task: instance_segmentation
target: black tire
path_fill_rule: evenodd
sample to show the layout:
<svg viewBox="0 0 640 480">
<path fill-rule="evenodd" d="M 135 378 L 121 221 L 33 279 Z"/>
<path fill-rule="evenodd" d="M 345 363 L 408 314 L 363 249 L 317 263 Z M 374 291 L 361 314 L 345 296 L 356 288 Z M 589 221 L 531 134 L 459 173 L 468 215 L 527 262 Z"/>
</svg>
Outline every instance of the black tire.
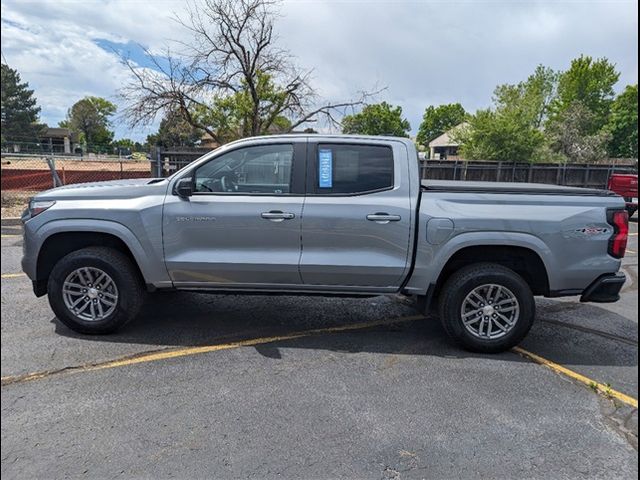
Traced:
<svg viewBox="0 0 640 480">
<path fill-rule="evenodd" d="M 145 293 L 138 271 L 126 255 L 112 248 L 100 247 L 88 247 L 70 253 L 57 262 L 48 278 L 48 297 L 50 305 L 59 320 L 65 325 L 76 332 L 86 334 L 104 334 L 113 333 L 129 321 L 136 317 L 143 303 Z M 76 316 L 65 304 L 62 288 L 65 280 L 70 273 L 81 267 L 93 267 L 101 270 L 111 277 L 117 288 L 118 296 L 115 309 L 103 319 L 86 321 Z"/>
<path fill-rule="evenodd" d="M 636 212 L 637 211 L 637 207 L 629 206 L 627 206 L 626 209 L 628 213 L 629 218 L 633 217 L 633 216 Z"/>
<path fill-rule="evenodd" d="M 440 294 L 439 311 L 441 324 L 448 335 L 455 341 L 466 349 L 474 352 L 489 353 L 499 353 L 518 345 L 527 334 L 533 324 L 535 316 L 535 302 L 531 289 L 525 280 L 515 272 L 498 264 L 486 263 L 478 263 L 463 268 L 452 275 L 445 284 Z M 464 326 L 461 309 L 465 299 L 475 288 L 488 284 L 493 284 L 505 287 L 515 296 L 519 305 L 519 316 L 513 327 L 502 337 L 493 339 L 476 337 Z"/>
</svg>

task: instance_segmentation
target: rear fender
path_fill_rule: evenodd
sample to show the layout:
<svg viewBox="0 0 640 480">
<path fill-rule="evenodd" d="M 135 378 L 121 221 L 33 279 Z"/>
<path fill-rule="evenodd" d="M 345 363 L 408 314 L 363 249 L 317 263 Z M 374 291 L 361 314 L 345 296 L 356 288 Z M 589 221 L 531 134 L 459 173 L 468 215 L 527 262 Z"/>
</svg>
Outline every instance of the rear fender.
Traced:
<svg viewBox="0 0 640 480">
<path fill-rule="evenodd" d="M 468 247 L 489 246 L 510 246 L 530 249 L 541 258 L 549 277 L 550 287 L 553 289 L 551 267 L 554 263 L 554 257 L 550 248 L 539 238 L 533 235 L 525 233 L 479 231 L 458 234 L 442 245 L 432 245 L 426 242 L 420 242 L 416 253 L 415 266 L 412 276 L 406 286 L 406 292 L 410 294 L 425 295 L 429 286 L 436 283 L 440 274 L 449 260 L 459 251 Z M 483 261 L 479 257 L 478 262 Z"/>
</svg>

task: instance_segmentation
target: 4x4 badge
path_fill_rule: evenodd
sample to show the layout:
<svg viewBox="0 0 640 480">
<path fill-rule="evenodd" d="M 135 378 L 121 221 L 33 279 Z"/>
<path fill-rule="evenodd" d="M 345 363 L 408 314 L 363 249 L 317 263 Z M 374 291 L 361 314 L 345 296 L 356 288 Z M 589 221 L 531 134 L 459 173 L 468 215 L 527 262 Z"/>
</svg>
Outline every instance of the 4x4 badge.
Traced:
<svg viewBox="0 0 640 480">
<path fill-rule="evenodd" d="M 605 234 L 609 232 L 609 229 L 605 227 L 584 227 L 586 228 L 577 229 L 576 231 L 580 233 L 582 233 L 586 235 L 592 235 Z"/>
</svg>

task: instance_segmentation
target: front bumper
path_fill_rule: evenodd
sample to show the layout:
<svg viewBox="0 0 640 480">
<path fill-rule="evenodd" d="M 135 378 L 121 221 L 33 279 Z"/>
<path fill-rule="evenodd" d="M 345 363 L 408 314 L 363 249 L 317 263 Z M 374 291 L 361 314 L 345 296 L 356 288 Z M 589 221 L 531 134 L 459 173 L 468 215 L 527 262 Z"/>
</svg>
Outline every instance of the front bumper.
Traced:
<svg viewBox="0 0 640 480">
<path fill-rule="evenodd" d="M 42 282 L 37 282 L 36 272 L 37 266 L 38 247 L 34 233 L 35 229 L 34 225 L 30 222 L 26 222 L 29 218 L 25 219 L 25 215 L 23 213 L 23 240 L 21 264 L 22 270 L 33 283 L 34 292 L 38 296 L 42 296 L 46 291 L 46 282 L 45 280 L 44 293 L 43 292 Z"/>
<path fill-rule="evenodd" d="M 24 273 L 32 280 L 36 279 L 37 249 L 32 233 L 31 235 L 28 228 L 25 224 L 23 227 L 23 248 L 21 262 L 21 266 Z"/>
<path fill-rule="evenodd" d="M 603 275 L 593 282 L 583 293 L 580 300 L 582 302 L 608 303 L 617 302 L 620 298 L 620 292 L 626 280 L 625 274 L 619 272 L 619 273 Z"/>
</svg>

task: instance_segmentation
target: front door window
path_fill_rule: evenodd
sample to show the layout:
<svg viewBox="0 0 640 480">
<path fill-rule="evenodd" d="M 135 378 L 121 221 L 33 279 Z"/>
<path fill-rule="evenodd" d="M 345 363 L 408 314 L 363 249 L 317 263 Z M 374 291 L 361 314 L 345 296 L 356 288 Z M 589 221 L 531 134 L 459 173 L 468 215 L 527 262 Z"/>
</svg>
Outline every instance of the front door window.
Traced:
<svg viewBox="0 0 640 480">
<path fill-rule="evenodd" d="M 235 150 L 211 160 L 198 168 L 195 173 L 195 193 L 240 194 L 266 194 L 270 195 L 289 194 L 291 189 L 293 154 L 293 146 L 288 144 L 272 145 L 254 146 Z"/>
</svg>

